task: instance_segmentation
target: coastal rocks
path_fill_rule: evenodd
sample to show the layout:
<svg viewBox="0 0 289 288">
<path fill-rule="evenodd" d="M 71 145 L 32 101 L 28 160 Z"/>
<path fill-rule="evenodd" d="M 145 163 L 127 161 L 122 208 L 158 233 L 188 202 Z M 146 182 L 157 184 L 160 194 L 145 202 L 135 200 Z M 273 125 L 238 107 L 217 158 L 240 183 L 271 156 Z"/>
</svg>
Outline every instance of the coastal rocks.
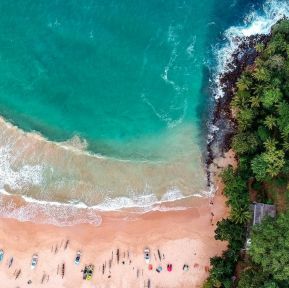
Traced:
<svg viewBox="0 0 289 288">
<path fill-rule="evenodd" d="M 207 145 L 207 157 L 206 161 L 207 169 L 207 175 L 208 185 L 211 186 L 212 171 L 211 167 L 215 158 L 222 157 L 230 148 L 232 137 L 236 128 L 236 124 L 230 105 L 232 98 L 236 90 L 236 83 L 243 71 L 249 66 L 253 65 L 258 53 L 255 48 L 257 43 L 262 43 L 266 45 L 270 38 L 270 35 L 262 35 L 258 34 L 245 37 L 237 37 L 233 39 L 238 44 L 236 49 L 228 57 L 229 61 L 225 64 L 224 71 L 217 75 L 218 79 L 216 86 L 213 89 L 214 97 L 216 100 L 212 114 L 212 119 L 210 123 L 209 135 Z"/>
</svg>

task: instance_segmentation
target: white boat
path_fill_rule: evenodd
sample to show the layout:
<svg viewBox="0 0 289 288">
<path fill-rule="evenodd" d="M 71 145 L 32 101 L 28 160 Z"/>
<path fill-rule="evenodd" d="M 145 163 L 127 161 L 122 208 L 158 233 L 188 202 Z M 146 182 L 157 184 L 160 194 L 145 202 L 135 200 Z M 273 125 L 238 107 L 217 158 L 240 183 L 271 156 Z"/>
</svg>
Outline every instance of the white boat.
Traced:
<svg viewBox="0 0 289 288">
<path fill-rule="evenodd" d="M 149 264 L 150 260 L 150 249 L 149 248 L 145 248 L 144 251 L 144 258 L 146 263 Z"/>
<path fill-rule="evenodd" d="M 37 254 L 33 254 L 31 264 L 31 269 L 35 269 L 36 266 L 38 262 L 38 255 Z"/>
</svg>

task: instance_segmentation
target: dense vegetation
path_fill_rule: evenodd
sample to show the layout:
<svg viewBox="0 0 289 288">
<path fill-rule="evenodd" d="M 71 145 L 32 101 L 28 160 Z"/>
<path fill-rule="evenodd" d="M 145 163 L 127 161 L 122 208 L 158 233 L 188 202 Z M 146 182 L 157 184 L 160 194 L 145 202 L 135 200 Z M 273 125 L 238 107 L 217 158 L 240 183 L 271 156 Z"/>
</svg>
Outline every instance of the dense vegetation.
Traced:
<svg viewBox="0 0 289 288">
<path fill-rule="evenodd" d="M 232 109 L 237 125 L 237 130 L 232 140 L 232 146 L 239 160 L 237 169 L 227 168 L 222 175 L 225 185 L 225 191 L 231 211 L 230 217 L 219 222 L 217 226 L 215 238 L 228 241 L 228 250 L 220 257 L 215 257 L 211 259 L 212 268 L 208 280 L 205 284 L 206 288 L 220 287 L 259 288 L 276 288 L 289 287 L 289 212 L 287 212 L 289 189 L 289 102 L 289 21 L 284 19 L 272 27 L 270 41 L 265 45 L 261 43 L 255 47 L 259 54 L 254 64 L 246 68 L 237 83 L 235 95 L 231 102 Z M 252 243 L 245 257 L 241 257 L 241 251 L 244 246 L 246 227 L 250 217 L 249 206 L 249 196 L 255 200 L 265 202 L 274 202 L 277 206 L 279 214 L 276 219 L 265 219 L 261 225 L 256 225 L 251 233 Z M 231 277 L 238 274 L 238 279 Z M 239 269 L 236 270 L 237 261 Z"/>
</svg>

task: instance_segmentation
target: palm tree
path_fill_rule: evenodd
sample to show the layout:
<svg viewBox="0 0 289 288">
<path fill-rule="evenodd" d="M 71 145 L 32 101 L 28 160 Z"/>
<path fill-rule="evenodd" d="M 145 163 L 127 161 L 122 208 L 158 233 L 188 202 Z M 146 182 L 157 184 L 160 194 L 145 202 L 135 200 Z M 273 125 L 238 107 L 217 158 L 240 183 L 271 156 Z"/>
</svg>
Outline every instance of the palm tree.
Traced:
<svg viewBox="0 0 289 288">
<path fill-rule="evenodd" d="M 239 90 L 243 91 L 249 89 L 249 87 L 250 87 L 252 83 L 251 79 L 247 76 L 243 74 L 237 82 L 237 86 Z"/>
<path fill-rule="evenodd" d="M 263 66 L 259 68 L 256 67 L 254 72 L 253 74 L 254 78 L 258 80 L 259 81 L 263 81 L 267 82 L 270 81 L 270 74 L 268 70 L 264 67 Z"/>
<path fill-rule="evenodd" d="M 283 150 L 288 152 L 289 150 L 289 142 L 286 140 L 285 139 L 282 145 L 283 149 Z"/>
<path fill-rule="evenodd" d="M 265 48 L 264 43 L 259 43 L 257 44 L 256 44 L 255 48 L 258 53 L 260 53 L 264 51 L 264 46 Z"/>
<path fill-rule="evenodd" d="M 277 119 L 272 115 L 268 115 L 265 119 L 264 123 L 266 127 L 270 130 L 272 130 L 275 126 L 276 128 L 276 123 Z"/>
<path fill-rule="evenodd" d="M 247 207 L 237 207 L 239 206 L 232 208 L 230 215 L 230 218 L 234 223 L 243 225 L 244 224 L 245 224 L 250 220 L 251 216 L 251 214 Z"/>
<path fill-rule="evenodd" d="M 264 145 L 267 151 L 274 151 L 276 150 L 276 146 L 278 143 L 278 141 L 276 139 L 272 138 L 268 138 L 264 143 Z"/>
<path fill-rule="evenodd" d="M 253 96 L 253 98 L 252 96 L 250 100 L 251 104 L 251 108 L 258 108 L 260 107 L 260 103 L 261 103 L 260 97 L 256 96 Z"/>
</svg>

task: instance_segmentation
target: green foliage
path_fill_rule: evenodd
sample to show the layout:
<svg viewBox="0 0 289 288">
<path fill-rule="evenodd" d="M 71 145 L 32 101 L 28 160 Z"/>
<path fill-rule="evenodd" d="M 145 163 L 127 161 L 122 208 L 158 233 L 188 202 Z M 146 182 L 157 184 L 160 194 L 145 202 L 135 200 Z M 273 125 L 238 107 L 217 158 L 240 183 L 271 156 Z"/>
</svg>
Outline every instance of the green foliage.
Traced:
<svg viewBox="0 0 289 288">
<path fill-rule="evenodd" d="M 235 265 L 235 256 L 233 259 L 230 253 L 229 255 L 226 251 L 225 253 L 223 253 L 222 257 L 218 257 L 216 256 L 210 259 L 210 264 L 211 262 L 212 267 L 210 271 L 210 275 L 207 281 L 204 285 L 203 288 L 231 288 L 233 284 L 232 275 L 234 271 Z"/>
<path fill-rule="evenodd" d="M 266 172 L 269 176 L 274 177 L 278 175 L 282 170 L 285 164 L 285 154 L 283 150 L 278 150 L 275 148 L 269 148 L 262 156 L 266 164 Z"/>
<path fill-rule="evenodd" d="M 281 72 L 285 65 L 286 64 L 285 59 L 282 55 L 278 54 L 274 55 L 268 59 L 267 63 L 266 63 L 271 70 L 275 70 L 277 72 Z"/>
<path fill-rule="evenodd" d="M 285 165 L 285 154 L 283 150 L 278 150 L 275 148 L 270 148 L 269 150 L 264 153 L 260 154 L 262 155 L 257 155 L 252 161 L 252 169 L 255 176 L 258 181 L 264 181 L 266 180 L 276 176 L 281 172 Z"/>
<path fill-rule="evenodd" d="M 237 288 L 278 288 L 280 287 L 277 282 L 272 279 L 268 274 L 263 272 L 261 268 L 251 263 L 252 266 L 249 266 L 245 271 L 241 273 L 241 276 L 239 280 Z"/>
<path fill-rule="evenodd" d="M 260 125 L 257 130 L 256 134 L 259 138 L 261 142 L 265 142 L 270 136 L 270 132 L 272 132 L 265 127 L 266 126 Z"/>
<path fill-rule="evenodd" d="M 277 88 L 272 88 L 270 89 L 265 91 L 263 97 L 262 95 L 261 101 L 264 107 L 269 109 L 270 108 L 275 104 L 277 104 L 282 98 L 282 92 Z"/>
<path fill-rule="evenodd" d="M 248 208 L 248 206 L 243 207 L 241 206 L 232 208 L 230 214 L 230 218 L 234 223 L 242 225 L 246 224 L 251 218 L 251 214 Z"/>
<path fill-rule="evenodd" d="M 256 152 L 257 148 L 259 144 L 257 135 L 256 135 L 253 133 L 237 133 L 233 138 L 232 143 L 232 147 L 235 152 L 239 154 L 250 154 Z"/>
<path fill-rule="evenodd" d="M 277 111 L 279 117 L 278 118 L 277 123 L 282 136 L 286 138 L 288 135 L 289 137 L 289 103 L 285 102 L 287 101 L 283 101 L 278 104 Z"/>
<path fill-rule="evenodd" d="M 244 71 L 236 84 L 236 92 L 231 102 L 237 126 L 236 133 L 232 139 L 232 148 L 236 153 L 239 160 L 238 166 L 235 170 L 231 167 L 223 171 L 222 178 L 225 185 L 224 193 L 227 198 L 227 204 L 231 207 L 230 217 L 219 222 L 215 231 L 215 239 L 228 242 L 228 250 L 220 257 L 215 257 L 211 259 L 212 266 L 208 280 L 204 287 L 209 288 L 223 288 L 236 287 L 232 280 L 236 263 L 240 257 L 240 250 L 244 247 L 245 233 L 245 227 L 251 215 L 248 210 L 249 204 L 249 199 L 247 183 L 249 179 L 255 183 L 252 193 L 261 193 L 256 196 L 261 196 L 265 203 L 270 201 L 266 197 L 266 192 L 270 191 L 271 199 L 287 198 L 289 203 L 289 185 L 287 190 L 289 170 L 289 20 L 284 19 L 273 26 L 269 43 L 260 43 L 255 46 L 258 56 L 254 64 Z M 237 286 L 239 288 L 289 288 L 289 213 L 281 215 L 276 219 L 268 219 L 254 229 L 252 237 L 252 243 L 249 250 L 250 262 L 242 273 Z"/>
<path fill-rule="evenodd" d="M 249 199 L 247 189 L 247 181 L 243 179 L 240 175 L 238 175 L 237 171 L 234 171 L 232 167 L 228 167 L 230 168 L 225 169 L 223 173 L 222 174 L 222 178 L 225 185 L 224 190 L 224 194 L 228 197 L 227 204 L 229 204 L 232 208 L 237 207 L 247 207 L 249 203 Z"/>
<path fill-rule="evenodd" d="M 266 117 L 264 121 L 265 126 L 270 130 L 273 130 L 274 126 L 275 128 L 277 124 L 277 120 L 276 117 L 273 116 L 273 115 L 270 115 L 266 116 Z"/>
<path fill-rule="evenodd" d="M 279 281 L 288 281 L 289 286 L 289 212 L 284 214 L 280 214 L 276 219 L 269 218 L 265 220 L 253 230 L 252 239 L 252 243 L 250 248 L 249 253 L 253 261 L 261 266 L 263 271 L 269 275 L 271 275 L 274 280 Z"/>
<path fill-rule="evenodd" d="M 279 33 L 285 35 L 283 36 L 288 36 L 289 34 L 289 20 L 285 19 L 281 21 L 275 25 L 274 26 L 272 29 L 272 35 L 274 36 Z"/>
<path fill-rule="evenodd" d="M 222 219 L 221 221 L 217 222 L 217 227 L 215 231 L 215 239 L 218 240 L 224 241 L 228 241 L 230 246 L 235 246 L 235 242 L 236 243 L 241 247 L 245 238 L 245 232 L 242 226 L 241 225 L 237 225 L 231 220 L 227 218 L 228 219 Z M 234 233 L 231 232 L 234 231 Z"/>
<path fill-rule="evenodd" d="M 258 181 L 262 181 L 266 180 L 267 176 L 267 164 L 263 156 L 262 155 L 258 155 L 253 159 L 252 164 L 252 169 L 255 176 Z"/>
<path fill-rule="evenodd" d="M 236 117 L 238 122 L 238 126 L 241 131 L 244 131 L 251 127 L 254 118 L 254 114 L 252 109 L 247 108 L 245 109 L 239 110 L 237 115 Z"/>
<path fill-rule="evenodd" d="M 267 45 L 260 43 L 255 46 L 260 56 L 256 59 L 254 69 L 246 70 L 241 76 L 237 84 L 237 91 L 232 100 L 233 107 L 237 108 L 236 113 L 236 119 L 238 126 L 238 132 L 234 137 L 232 143 L 232 147 L 239 156 L 244 155 L 251 155 L 251 168 L 257 180 L 262 181 L 275 177 L 284 172 L 286 159 L 289 155 L 289 58 L 289 43 L 288 20 L 282 20 L 273 27 L 271 39 Z M 270 138 L 277 142 L 270 146 Z M 261 147 L 261 142 L 269 144 Z"/>
</svg>

